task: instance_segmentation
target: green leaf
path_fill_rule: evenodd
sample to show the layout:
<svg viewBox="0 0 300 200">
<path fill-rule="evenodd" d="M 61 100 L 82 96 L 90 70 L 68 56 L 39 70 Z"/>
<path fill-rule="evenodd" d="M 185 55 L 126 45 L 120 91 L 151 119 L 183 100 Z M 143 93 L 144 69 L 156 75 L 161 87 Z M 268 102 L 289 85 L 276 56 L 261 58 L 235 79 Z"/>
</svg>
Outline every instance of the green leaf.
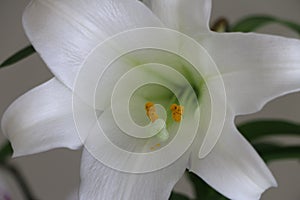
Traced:
<svg viewBox="0 0 300 200">
<path fill-rule="evenodd" d="M 262 153 L 264 152 L 273 150 L 273 149 L 282 147 L 283 146 L 277 143 L 265 142 L 261 142 L 259 143 L 253 144 L 253 146 L 258 152 Z"/>
<path fill-rule="evenodd" d="M 282 20 L 271 16 L 265 15 L 253 15 L 255 16 L 250 16 L 243 19 L 239 21 L 234 25 L 232 26 L 231 31 L 234 32 L 249 32 L 254 31 L 263 26 L 272 23 L 276 23 L 284 26 L 300 34 L 300 25 L 286 20 Z"/>
<path fill-rule="evenodd" d="M 11 56 L 2 63 L 1 62 L 0 68 L 8 66 L 13 64 L 33 54 L 34 52 L 35 54 L 35 48 L 34 50 L 33 46 L 30 45 L 17 52 Z"/>
<path fill-rule="evenodd" d="M 258 121 L 254 121 L 245 123 L 238 126 L 238 130 L 250 141 L 253 142 L 253 141 L 267 136 L 282 135 L 291 135 L 300 136 L 300 125 L 298 124 L 286 121 L 278 120 L 262 120 Z"/>
<path fill-rule="evenodd" d="M 253 145 L 254 147 L 258 152 L 264 160 L 265 162 L 269 162 L 277 160 L 288 159 L 300 159 L 300 146 L 283 146 L 278 144 L 270 143 L 260 143 Z"/>
<path fill-rule="evenodd" d="M 169 200 L 189 200 L 189 198 L 184 195 L 178 193 L 172 192 L 170 197 Z"/>
<path fill-rule="evenodd" d="M 10 143 L 8 142 L 6 142 L 0 149 L 0 162 L 4 162 L 7 158 L 11 157 L 12 153 L 13 155 L 13 150 Z"/>
<path fill-rule="evenodd" d="M 287 147 L 283 147 L 267 151 L 264 151 L 262 154 L 263 159 L 267 162 L 278 160 L 287 159 L 300 159 L 300 146 L 289 146 Z"/>
<path fill-rule="evenodd" d="M 226 198 L 216 191 L 200 178 L 195 174 L 191 172 L 188 173 L 189 178 L 193 185 L 194 190 L 196 194 L 196 199 L 199 200 L 227 200 L 227 198 Z"/>
</svg>

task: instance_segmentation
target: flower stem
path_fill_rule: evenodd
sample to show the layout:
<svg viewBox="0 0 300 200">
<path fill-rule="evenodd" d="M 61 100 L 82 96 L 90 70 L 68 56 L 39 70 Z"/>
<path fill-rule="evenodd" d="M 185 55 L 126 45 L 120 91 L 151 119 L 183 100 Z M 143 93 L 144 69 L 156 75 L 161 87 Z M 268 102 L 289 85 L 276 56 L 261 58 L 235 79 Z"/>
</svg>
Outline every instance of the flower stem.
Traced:
<svg viewBox="0 0 300 200">
<path fill-rule="evenodd" d="M 23 176 L 16 167 L 10 164 L 6 163 L 1 163 L 1 165 L 13 175 L 16 181 L 19 185 L 23 192 L 23 193 L 27 200 L 37 200 L 33 195 L 31 191 L 28 186 L 27 182 L 26 182 L 24 177 Z"/>
</svg>

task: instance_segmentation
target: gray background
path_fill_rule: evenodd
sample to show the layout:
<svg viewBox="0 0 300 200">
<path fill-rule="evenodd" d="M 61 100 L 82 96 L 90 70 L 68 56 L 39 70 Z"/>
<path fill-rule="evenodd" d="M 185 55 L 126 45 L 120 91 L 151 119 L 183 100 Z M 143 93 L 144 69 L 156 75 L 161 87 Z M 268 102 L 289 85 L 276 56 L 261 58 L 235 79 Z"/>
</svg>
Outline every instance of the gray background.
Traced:
<svg viewBox="0 0 300 200">
<path fill-rule="evenodd" d="M 79 184 L 79 179 L 80 151 L 72 151 L 63 149 L 60 149 L 38 154 L 14 159 L 12 162 L 19 166 L 21 170 L 24 174 L 37 197 L 43 200 L 65 199 L 69 192 L 74 190 Z M 47 80 L 52 76 L 41 59 L 36 54 L 11 67 L 0 70 L 0 116 L 4 112 L 5 108 L 15 99 L 22 94 L 37 85 Z M 300 23 L 300 0 L 229 0 L 217 1 L 215 0 L 212 17 L 212 21 L 221 16 L 228 18 L 230 22 L 234 22 L 247 14 L 269 14 Z M 0 62 L 21 48 L 29 44 L 22 28 L 21 19 L 23 9 L 29 2 L 29 0 L 1 0 L 0 5 Z M 299 161 L 293 160 L 286 160 L 272 163 L 270 167 L 276 178 L 279 184 L 278 188 L 267 191 L 263 196 L 262 200 L 280 200 L 284 199 L 291 200 L 296 200 L 300 199 L 300 168 Z M 268 117 L 289 119 L 300 123 L 300 94 L 296 93 L 275 100 L 266 105 L 262 111 L 254 115 L 238 117 L 237 122 L 253 118 L 266 118 Z M 258 31 L 266 33 L 270 33 L 298 38 L 297 34 L 277 25 L 270 25 Z M 185 177 L 176 185 L 175 190 L 192 195 L 192 190 Z M 300 143 L 299 139 L 285 137 L 279 140 L 289 143 Z M 4 141 L 3 135 L 0 135 L 0 142 Z"/>
</svg>

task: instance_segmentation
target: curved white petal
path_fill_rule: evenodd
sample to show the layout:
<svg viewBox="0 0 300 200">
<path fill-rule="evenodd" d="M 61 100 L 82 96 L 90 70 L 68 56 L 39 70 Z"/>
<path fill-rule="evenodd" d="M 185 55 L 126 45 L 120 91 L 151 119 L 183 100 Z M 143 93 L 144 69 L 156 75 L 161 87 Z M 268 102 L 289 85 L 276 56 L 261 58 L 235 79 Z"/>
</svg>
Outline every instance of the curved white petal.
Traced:
<svg viewBox="0 0 300 200">
<path fill-rule="evenodd" d="M 44 60 L 56 77 L 69 87 L 72 88 L 75 77 L 83 61 L 90 51 L 97 45 L 104 40 L 113 35 L 129 29 L 144 27 L 162 26 L 159 19 L 144 5 L 140 2 L 132 0 L 39 0 L 33 0 L 27 7 L 23 16 L 23 24 L 27 35 L 35 48 Z"/>
<path fill-rule="evenodd" d="M 177 30 L 190 36 L 195 36 L 202 32 L 209 32 L 209 22 L 211 11 L 211 0 L 146 0 L 145 2 L 148 6 L 161 20 L 167 27 Z"/>
<path fill-rule="evenodd" d="M 198 155 L 199 147 L 195 145 L 192 152 L 189 166 L 189 170 L 195 173 L 218 191 L 227 197 L 234 200 L 258 200 L 263 192 L 271 186 L 277 186 L 276 182 L 268 168 L 253 148 L 242 136 L 237 130 L 233 121 L 233 117 L 228 117 L 222 133 L 216 145 L 210 153 L 204 159 L 199 159 Z"/>
<path fill-rule="evenodd" d="M 89 199 L 106 200 L 110 199 L 117 200 L 141 200 L 168 199 L 173 188 L 173 187 L 183 174 L 187 165 L 188 154 L 186 154 L 168 167 L 158 171 L 142 174 L 137 174 L 123 173 L 110 168 L 104 165 L 93 157 L 85 149 L 82 156 L 81 173 L 81 178 L 80 199 L 84 200 Z"/>
<path fill-rule="evenodd" d="M 203 37 L 206 39 L 199 39 L 199 42 L 205 47 L 216 63 L 223 77 L 228 103 L 235 114 L 245 114 L 255 112 L 261 109 L 263 105 L 274 98 L 293 92 L 300 90 L 300 41 L 295 39 L 289 39 L 277 36 L 263 35 L 251 33 L 250 34 L 234 33 L 229 34 L 213 34 L 209 37 Z"/>
<path fill-rule="evenodd" d="M 73 119 L 72 104 L 72 94 L 70 90 L 54 78 L 47 82 L 33 89 L 17 99 L 6 111 L 2 119 L 2 128 L 3 132 L 12 144 L 14 151 L 14 156 L 19 156 L 36 153 L 49 150 L 54 148 L 65 147 L 72 149 L 77 149 L 82 145 L 78 137 Z"/>
</svg>

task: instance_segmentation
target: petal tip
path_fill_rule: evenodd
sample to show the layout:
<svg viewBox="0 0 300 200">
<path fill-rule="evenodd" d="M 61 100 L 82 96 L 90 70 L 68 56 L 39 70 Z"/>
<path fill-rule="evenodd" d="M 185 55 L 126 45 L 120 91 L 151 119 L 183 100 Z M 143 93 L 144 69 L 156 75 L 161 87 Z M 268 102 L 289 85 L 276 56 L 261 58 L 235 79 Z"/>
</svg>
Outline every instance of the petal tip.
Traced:
<svg viewBox="0 0 300 200">
<path fill-rule="evenodd" d="M 11 157 L 13 158 L 11 159 L 13 159 L 24 156 L 25 155 L 15 149 L 13 145 L 12 144 L 13 152 L 13 153 Z"/>
<path fill-rule="evenodd" d="M 274 177 L 273 175 L 272 178 L 270 182 L 271 182 L 270 185 L 270 187 L 276 187 L 274 188 L 278 187 L 278 184 L 275 178 Z"/>
</svg>

